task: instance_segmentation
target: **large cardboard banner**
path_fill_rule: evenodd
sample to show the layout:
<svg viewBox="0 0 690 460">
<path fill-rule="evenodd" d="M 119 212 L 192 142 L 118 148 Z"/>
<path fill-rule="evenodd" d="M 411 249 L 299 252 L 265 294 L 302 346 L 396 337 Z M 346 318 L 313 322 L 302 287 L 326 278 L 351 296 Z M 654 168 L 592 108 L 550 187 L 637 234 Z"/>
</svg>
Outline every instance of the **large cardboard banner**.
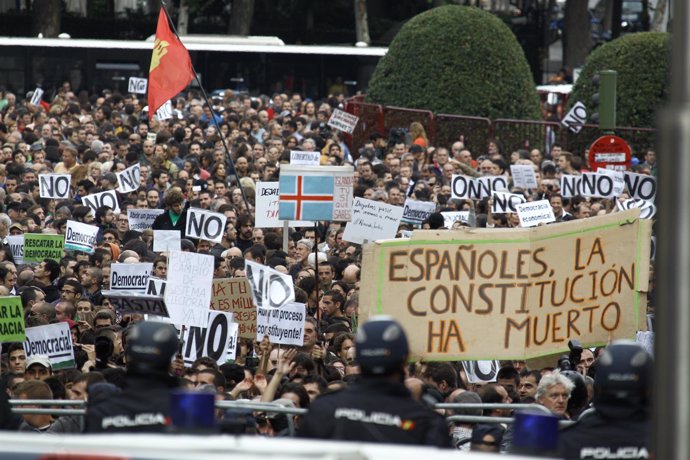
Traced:
<svg viewBox="0 0 690 460">
<path fill-rule="evenodd" d="M 17 296 L 0 297 L 0 343 L 5 342 L 23 342 L 25 339 L 25 326 L 21 298 Z"/>
<path fill-rule="evenodd" d="M 412 356 L 433 360 L 525 359 L 566 351 L 568 339 L 579 339 L 585 347 L 603 345 L 613 339 L 632 338 L 643 320 L 648 279 L 650 247 L 650 224 L 639 217 L 638 209 L 603 216 L 528 229 L 467 229 L 449 233 L 445 231 L 416 231 L 413 239 L 376 242 L 364 247 L 363 274 L 360 296 L 361 320 L 373 315 L 384 314 L 396 317 L 408 332 Z"/>
<path fill-rule="evenodd" d="M 256 323 L 257 311 L 254 306 L 252 298 L 251 287 L 247 278 L 223 278 L 213 280 L 211 304 L 211 309 L 224 312 L 231 312 L 239 328 L 239 337 L 254 339 L 256 336 Z"/>
<path fill-rule="evenodd" d="M 403 213 L 403 207 L 388 204 L 362 198 L 356 197 L 354 201 L 352 220 L 345 228 L 343 239 L 346 241 L 362 244 L 373 240 L 395 238 Z"/>
<path fill-rule="evenodd" d="M 51 259 L 59 262 L 63 256 L 65 239 L 63 235 L 36 234 L 28 233 L 24 235 L 24 262 L 40 262 L 45 259 Z"/>
<path fill-rule="evenodd" d="M 75 367 L 76 364 L 71 336 L 68 322 L 60 322 L 58 323 L 41 326 L 26 328 L 26 339 L 24 342 L 24 349 L 28 358 L 34 355 L 44 355 L 48 356 L 53 370 L 56 370 Z"/>
</svg>

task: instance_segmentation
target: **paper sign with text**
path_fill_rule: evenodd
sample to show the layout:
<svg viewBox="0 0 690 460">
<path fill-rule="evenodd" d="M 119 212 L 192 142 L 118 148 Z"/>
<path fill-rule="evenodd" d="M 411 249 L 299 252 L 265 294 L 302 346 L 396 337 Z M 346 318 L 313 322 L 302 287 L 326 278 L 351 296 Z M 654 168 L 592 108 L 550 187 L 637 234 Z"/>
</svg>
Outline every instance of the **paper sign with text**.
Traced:
<svg viewBox="0 0 690 460">
<path fill-rule="evenodd" d="M 547 223 L 554 222 L 556 219 L 549 201 L 547 200 L 538 200 L 540 201 L 529 202 L 517 205 L 517 212 L 520 222 L 521 227 L 532 227 Z"/>
<path fill-rule="evenodd" d="M 429 217 L 436 209 L 436 204 L 428 201 L 420 201 L 409 198 L 407 198 L 404 205 L 401 221 L 404 222 L 416 225 L 421 225 L 423 221 Z"/>
<path fill-rule="evenodd" d="M 224 233 L 227 219 L 226 214 L 195 208 L 191 208 L 187 210 L 187 218 L 185 234 L 189 238 L 201 239 L 217 243 L 221 241 Z"/>
<path fill-rule="evenodd" d="M 320 153 L 316 151 L 299 151 L 292 150 L 290 153 L 290 165 L 316 166 L 320 166 Z"/>
<path fill-rule="evenodd" d="M 533 166 L 527 165 L 511 165 L 510 168 L 514 186 L 524 189 L 536 189 L 538 186 L 535 172 Z"/>
<path fill-rule="evenodd" d="M 332 114 L 327 123 L 330 126 L 334 128 L 344 132 L 348 134 L 352 134 L 359 120 L 360 119 L 356 116 L 348 113 L 339 109 L 334 109 Z"/>
<path fill-rule="evenodd" d="M 246 278 L 224 278 L 220 279 L 214 279 L 212 287 L 211 309 L 217 311 L 232 312 L 234 315 L 234 321 L 239 325 L 239 337 L 254 339 L 256 335 L 256 309 L 253 302 L 250 283 Z"/>
<path fill-rule="evenodd" d="M 7 235 L 6 239 L 12 253 L 15 265 L 20 265 L 24 263 L 24 235 L 23 234 L 19 235 Z"/>
<path fill-rule="evenodd" d="M 624 174 L 624 178 L 626 185 L 631 197 L 640 200 L 654 202 L 657 189 L 656 177 L 639 174 L 626 171 Z"/>
<path fill-rule="evenodd" d="M 148 283 L 146 291 L 146 295 L 157 296 L 164 296 L 165 292 L 165 289 L 167 282 L 166 280 L 152 276 L 149 276 Z"/>
<path fill-rule="evenodd" d="M 283 226 L 283 221 L 279 219 L 279 199 L 280 195 L 279 186 L 279 182 L 258 182 L 256 185 L 256 209 L 255 228 L 278 228 Z M 290 227 L 314 226 L 314 221 L 288 221 Z"/>
<path fill-rule="evenodd" d="M 125 291 L 133 293 L 138 293 L 145 294 L 148 285 L 148 281 L 153 269 L 153 263 L 112 263 L 111 267 L 110 282 L 110 289 L 114 291 Z"/>
<path fill-rule="evenodd" d="M 166 289 L 164 299 L 173 324 L 181 324 L 193 326 L 206 326 L 211 297 L 214 266 L 214 258 L 210 255 L 176 251 L 171 251 L 169 254 Z"/>
<path fill-rule="evenodd" d="M 469 219 L 470 211 L 449 211 L 447 212 L 442 212 L 444 219 L 444 228 L 451 229 L 456 221 L 466 225 L 470 225 Z"/>
<path fill-rule="evenodd" d="M 587 173 L 583 173 L 581 177 L 580 186 L 580 193 L 583 197 L 604 198 L 614 198 L 615 196 L 616 186 L 615 177 L 609 174 Z"/>
<path fill-rule="evenodd" d="M 616 199 L 616 205 L 617 209 L 622 211 L 625 210 L 636 208 L 640 209 L 640 218 L 648 220 L 653 219 L 656 213 L 656 206 L 652 202 L 643 200 L 635 199 L 631 198 L 622 202 Z"/>
<path fill-rule="evenodd" d="M 234 358 L 234 356 L 229 356 L 228 352 L 230 348 L 236 348 L 232 343 L 237 343 L 237 324 L 233 329 L 233 314 L 219 311 L 208 311 L 208 323 L 205 327 L 195 326 L 185 326 L 181 331 L 181 336 L 183 343 L 183 359 L 186 367 L 191 367 L 195 360 L 201 357 L 209 357 L 219 364 L 223 364 L 230 358 Z"/>
<path fill-rule="evenodd" d="M 139 189 L 141 185 L 141 179 L 140 164 L 136 164 L 131 166 L 123 171 L 117 173 L 118 185 L 118 191 L 121 193 L 129 193 L 135 191 Z"/>
<path fill-rule="evenodd" d="M 97 245 L 97 236 L 99 231 L 99 227 L 82 223 L 76 221 L 68 220 L 65 237 L 64 249 L 81 251 L 89 254 L 93 254 Z"/>
<path fill-rule="evenodd" d="M 135 313 L 159 316 L 168 318 L 169 314 L 163 297 L 123 291 L 104 290 L 102 294 L 109 299 L 112 306 L 119 314 L 131 314 Z"/>
<path fill-rule="evenodd" d="M 580 132 L 583 126 L 587 120 L 587 113 L 585 105 L 581 102 L 577 101 L 563 119 L 561 123 L 565 127 L 576 134 Z"/>
<path fill-rule="evenodd" d="M 402 217 L 403 211 L 403 207 L 388 204 L 358 197 L 354 199 L 352 221 L 347 224 L 343 236 L 343 240 L 359 244 L 380 239 L 386 239 L 395 238 L 396 233 Z"/>
<path fill-rule="evenodd" d="M 82 204 L 89 207 L 94 215 L 99 207 L 104 206 L 110 206 L 116 214 L 120 213 L 120 209 L 116 192 L 112 190 L 102 192 L 89 195 L 82 198 Z"/>
<path fill-rule="evenodd" d="M 129 77 L 128 86 L 128 92 L 136 94 L 147 94 L 147 85 L 148 81 L 147 78 Z"/>
<path fill-rule="evenodd" d="M 279 183 L 280 194 L 279 213 L 280 220 L 311 220 L 350 221 L 352 212 L 354 177 L 354 170 L 352 166 L 313 166 L 281 165 Z"/>
<path fill-rule="evenodd" d="M 39 234 L 26 233 L 24 236 L 24 262 L 40 262 L 46 259 L 54 260 L 59 262 L 64 253 L 64 246 L 65 238 L 61 235 Z"/>
<path fill-rule="evenodd" d="M 495 229 L 474 229 L 470 232 L 415 231 L 415 239 L 380 241 L 363 247 L 362 276 L 360 292 L 360 324 L 373 315 L 390 315 L 397 319 L 409 333 L 410 355 L 430 360 L 451 361 L 462 360 L 524 359 L 568 351 L 567 340 L 578 339 L 587 347 L 604 345 L 615 339 L 632 339 L 644 318 L 648 286 L 651 225 L 639 218 L 639 209 L 528 229 L 515 228 L 497 233 Z"/>
<path fill-rule="evenodd" d="M 611 198 L 620 196 L 624 191 L 626 186 L 625 182 L 624 173 L 621 171 L 605 168 L 597 168 L 597 174 L 604 174 L 610 176 L 614 182 L 613 190 L 611 194 Z"/>
<path fill-rule="evenodd" d="M 265 335 L 268 335 L 272 344 L 302 346 L 304 338 L 304 328 L 306 316 L 306 305 L 299 303 L 288 303 L 278 309 L 262 308 L 257 308 L 257 329 L 256 340 L 261 341 Z"/>
<path fill-rule="evenodd" d="M 71 178 L 71 174 L 39 174 L 39 194 L 41 198 L 58 199 L 64 199 L 69 197 L 70 192 Z"/>
<path fill-rule="evenodd" d="M 517 206 L 526 202 L 526 198 L 522 195 L 504 192 L 494 191 L 492 198 L 492 208 L 491 210 L 492 214 L 517 213 Z"/>
<path fill-rule="evenodd" d="M 167 100 L 156 112 L 156 116 L 159 121 L 167 120 L 173 117 L 173 109 L 172 104 L 170 100 Z"/>
<path fill-rule="evenodd" d="M 21 298 L 16 296 L 0 297 L 0 343 L 5 342 L 22 342 L 26 339 L 25 332 L 25 328 L 23 311 Z"/>
<path fill-rule="evenodd" d="M 468 383 L 472 384 L 481 383 L 487 383 L 496 382 L 498 371 L 500 368 L 500 362 L 495 360 L 481 360 L 477 361 L 461 361 L 467 377 Z"/>
<path fill-rule="evenodd" d="M 270 308 L 279 308 L 286 304 L 294 301 L 295 297 L 293 279 L 290 275 L 284 274 L 267 266 L 246 260 L 245 265 L 246 276 L 250 284 L 253 302 L 257 307 Z"/>
<path fill-rule="evenodd" d="M 491 197 L 493 191 L 508 191 L 508 179 L 504 176 L 485 176 L 476 178 L 472 178 L 468 176 L 460 175 L 453 175 L 451 181 L 451 194 L 452 198 L 467 199 L 481 199 Z"/>
<path fill-rule="evenodd" d="M 181 232 L 178 230 L 153 230 L 153 252 L 160 252 L 181 251 Z"/>
<path fill-rule="evenodd" d="M 39 105 L 42 99 L 43 93 L 44 95 L 44 91 L 42 88 L 38 87 L 33 91 L 32 97 L 30 101 L 30 104 L 35 105 Z"/>
<path fill-rule="evenodd" d="M 24 348 L 27 359 L 35 355 L 44 355 L 48 357 L 52 367 L 53 371 L 68 368 L 73 368 L 76 366 L 69 324 L 65 322 L 27 328 L 25 330 L 26 338 L 24 342 Z"/>
<path fill-rule="evenodd" d="M 130 230 L 142 232 L 145 230 L 150 229 L 153 223 L 158 216 L 165 211 L 161 209 L 147 209 L 128 209 L 127 212 Z"/>
</svg>

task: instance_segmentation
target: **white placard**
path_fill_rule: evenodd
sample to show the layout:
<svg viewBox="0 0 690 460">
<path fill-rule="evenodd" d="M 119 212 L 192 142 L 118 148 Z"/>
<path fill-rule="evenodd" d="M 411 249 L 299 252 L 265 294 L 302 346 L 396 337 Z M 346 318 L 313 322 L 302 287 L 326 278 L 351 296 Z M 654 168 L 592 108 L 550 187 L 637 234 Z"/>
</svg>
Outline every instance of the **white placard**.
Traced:
<svg viewBox="0 0 690 460">
<path fill-rule="evenodd" d="M 517 205 L 517 211 L 519 218 L 521 227 L 530 227 L 545 223 L 553 222 L 556 220 L 551 206 L 548 200 L 541 200 L 537 201 Z"/>
<path fill-rule="evenodd" d="M 140 164 L 138 163 L 133 165 L 126 169 L 121 172 L 117 173 L 118 185 L 118 191 L 122 193 L 129 193 L 135 191 L 139 189 L 141 185 L 141 181 Z"/>
<path fill-rule="evenodd" d="M 172 104 L 170 100 L 169 100 L 161 106 L 156 112 L 156 116 L 159 121 L 167 120 L 173 117 L 173 111 Z"/>
<path fill-rule="evenodd" d="M 221 243 L 225 229 L 227 218 L 224 214 L 205 210 L 197 208 L 191 208 L 187 210 L 187 217 L 185 234 L 189 238 L 202 239 L 217 243 Z"/>
<path fill-rule="evenodd" d="M 560 182 L 560 190 L 562 198 L 571 198 L 580 195 L 582 176 L 576 175 L 561 175 Z"/>
<path fill-rule="evenodd" d="M 316 151 L 296 151 L 292 150 L 294 151 L 290 151 L 290 165 L 315 166 L 320 166 L 320 152 Z"/>
<path fill-rule="evenodd" d="M 457 221 L 459 221 L 464 224 L 470 225 L 469 219 L 470 211 L 450 211 L 448 212 L 442 212 L 444 219 L 444 227 L 448 229 L 452 229 L 453 224 Z"/>
<path fill-rule="evenodd" d="M 181 251 L 181 235 L 179 230 L 153 230 L 153 252 L 160 252 Z"/>
<path fill-rule="evenodd" d="M 396 233 L 402 217 L 403 211 L 403 207 L 388 204 L 358 197 L 354 200 L 352 220 L 346 225 L 343 236 L 343 240 L 360 244 L 377 240 L 395 238 Z"/>
<path fill-rule="evenodd" d="M 280 309 L 264 308 L 257 308 L 257 341 L 261 341 L 265 335 L 268 335 L 271 343 L 275 344 L 299 346 L 303 345 L 305 319 L 306 319 L 306 308 L 305 304 L 292 302 L 284 305 Z"/>
<path fill-rule="evenodd" d="M 524 189 L 536 189 L 538 186 L 535 172 L 533 166 L 529 165 L 511 165 L 510 168 L 514 186 Z"/>
<path fill-rule="evenodd" d="M 146 291 L 146 295 L 159 296 L 164 296 L 166 287 L 167 281 L 153 276 L 149 276 L 148 283 Z"/>
<path fill-rule="evenodd" d="M 522 195 L 505 192 L 494 191 L 492 198 L 492 214 L 498 214 L 513 213 L 517 212 L 517 205 L 521 204 L 526 202 L 526 198 Z"/>
<path fill-rule="evenodd" d="M 623 172 L 617 170 L 599 167 L 597 170 L 597 174 L 604 174 L 610 176 L 614 182 L 614 186 L 611 198 L 612 197 L 617 197 L 621 195 L 624 191 L 626 186 Z"/>
<path fill-rule="evenodd" d="M 66 228 L 64 250 L 78 250 L 89 254 L 93 254 L 97 245 L 97 236 L 99 231 L 99 227 L 82 223 L 76 221 L 68 220 Z"/>
<path fill-rule="evenodd" d="M 615 178 L 609 174 L 587 173 L 582 173 L 580 185 L 580 193 L 583 197 L 606 198 L 612 198 L 616 197 L 615 193 L 616 189 L 616 185 Z"/>
<path fill-rule="evenodd" d="M 267 266 L 246 260 L 245 265 L 246 275 L 251 287 L 254 304 L 258 307 L 271 308 L 279 308 L 295 300 L 294 286 L 292 277 L 277 271 Z"/>
<path fill-rule="evenodd" d="M 110 290 L 120 292 L 140 293 L 145 294 L 147 289 L 149 277 L 152 273 L 153 263 L 112 263 L 111 267 L 110 282 Z"/>
<path fill-rule="evenodd" d="M 344 132 L 348 134 L 352 134 L 360 118 L 339 109 L 334 109 L 332 114 L 327 123 L 330 126 L 334 128 Z"/>
<path fill-rule="evenodd" d="M 23 264 L 24 248 L 24 235 L 22 234 L 20 235 L 7 235 L 6 239 L 12 253 L 15 265 L 19 265 Z"/>
<path fill-rule="evenodd" d="M 436 209 L 436 204 L 432 202 L 414 200 L 410 198 L 407 198 L 403 208 L 403 214 L 401 220 L 403 222 L 410 223 L 416 225 L 421 225 L 423 221 L 429 217 Z"/>
<path fill-rule="evenodd" d="M 58 199 L 62 199 L 69 198 L 71 181 L 71 174 L 39 174 L 39 194 L 41 198 Z"/>
<path fill-rule="evenodd" d="M 82 204 L 91 208 L 93 214 L 95 215 L 97 209 L 103 206 L 108 206 L 113 209 L 114 213 L 119 214 L 120 210 L 116 192 L 112 189 L 107 191 L 101 192 L 85 196 L 82 199 Z"/>
<path fill-rule="evenodd" d="M 255 228 L 279 228 L 283 226 L 284 221 L 279 219 L 279 199 L 280 195 L 279 186 L 279 182 L 258 182 L 256 185 L 256 191 L 255 200 L 256 204 L 255 217 Z M 313 221 L 288 221 L 290 227 L 302 227 L 315 225 Z"/>
<path fill-rule="evenodd" d="M 61 322 L 52 324 L 34 327 L 25 328 L 26 338 L 24 344 L 24 348 L 27 359 L 35 355 L 44 355 L 48 357 L 53 370 L 68 368 L 72 368 L 76 366 L 69 324 L 65 322 Z"/>
<path fill-rule="evenodd" d="M 577 101 L 563 119 L 561 124 L 571 131 L 578 134 L 581 130 L 587 119 L 587 111 L 585 106 L 581 101 Z"/>
<path fill-rule="evenodd" d="M 214 256 L 189 252 L 171 251 L 169 255 L 167 281 L 164 298 L 173 324 L 182 324 L 193 326 L 205 327 L 207 323 L 212 291 L 212 283 L 214 267 Z"/>
<path fill-rule="evenodd" d="M 148 132 L 146 136 L 146 139 L 151 142 L 155 144 L 157 139 L 157 133 L 153 132 Z"/>
<path fill-rule="evenodd" d="M 653 219 L 656 213 L 656 206 L 650 201 L 640 200 L 631 198 L 622 202 L 616 199 L 616 205 L 617 209 L 622 211 L 635 208 L 640 208 L 640 218 L 650 220 L 648 219 Z"/>
<path fill-rule="evenodd" d="M 130 77 L 128 83 L 128 92 L 136 94 L 147 94 L 147 86 L 148 82 L 147 78 Z"/>
<path fill-rule="evenodd" d="M 230 357 L 229 350 L 235 348 L 237 337 L 238 326 L 233 320 L 233 313 L 229 312 L 215 311 L 209 311 L 207 325 L 203 327 L 197 326 L 187 326 L 180 328 L 183 345 L 182 350 L 183 360 L 186 367 L 190 367 L 199 357 L 209 357 L 216 361 L 219 365 L 225 363 Z"/>
<path fill-rule="evenodd" d="M 109 299 L 112 306 L 118 314 L 130 314 L 135 313 L 147 315 L 152 315 L 160 317 L 168 317 L 169 315 L 163 296 L 154 296 L 130 292 L 115 291 L 111 290 L 101 291 L 105 297 Z"/>
<path fill-rule="evenodd" d="M 483 360 L 478 361 L 461 361 L 466 374 L 469 384 L 496 382 L 498 372 L 500 368 L 500 361 Z"/>
<path fill-rule="evenodd" d="M 151 229 L 153 223 L 158 216 L 165 211 L 162 209 L 156 209 L 141 208 L 137 209 L 128 209 L 127 214 L 130 230 L 142 232 L 147 229 Z"/>
<path fill-rule="evenodd" d="M 40 105 L 44 91 L 42 88 L 38 87 L 33 91 L 32 99 L 31 97 L 30 104 L 35 105 Z"/>
<path fill-rule="evenodd" d="M 657 189 L 656 177 L 645 175 L 625 171 L 624 176 L 624 180 L 631 197 L 636 199 L 654 202 Z"/>
<path fill-rule="evenodd" d="M 504 176 L 485 176 L 476 178 L 472 178 L 468 176 L 460 175 L 453 175 L 451 181 L 451 194 L 452 198 L 465 199 L 481 199 L 490 197 L 494 190 L 501 191 L 508 190 L 508 179 Z"/>
</svg>

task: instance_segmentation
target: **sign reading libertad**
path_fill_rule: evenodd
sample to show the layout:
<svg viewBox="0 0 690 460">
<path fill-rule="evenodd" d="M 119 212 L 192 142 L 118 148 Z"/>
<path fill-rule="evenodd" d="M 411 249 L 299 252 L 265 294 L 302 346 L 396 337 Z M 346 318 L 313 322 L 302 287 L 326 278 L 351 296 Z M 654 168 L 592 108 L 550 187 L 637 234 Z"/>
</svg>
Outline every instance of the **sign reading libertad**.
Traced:
<svg viewBox="0 0 690 460">
<path fill-rule="evenodd" d="M 626 212 L 532 229 L 487 230 L 474 229 L 458 232 L 436 231 L 416 232 L 411 240 L 390 240 L 365 246 L 362 271 L 374 275 L 363 277 L 360 303 L 364 316 L 386 314 L 396 317 L 410 331 L 419 331 L 410 335 L 412 355 L 434 360 L 501 359 L 527 358 L 565 351 L 569 339 L 578 339 L 585 345 L 604 344 L 614 338 L 633 338 L 637 330 L 642 300 L 647 289 L 649 254 L 649 227 L 639 219 L 639 211 Z"/>
</svg>

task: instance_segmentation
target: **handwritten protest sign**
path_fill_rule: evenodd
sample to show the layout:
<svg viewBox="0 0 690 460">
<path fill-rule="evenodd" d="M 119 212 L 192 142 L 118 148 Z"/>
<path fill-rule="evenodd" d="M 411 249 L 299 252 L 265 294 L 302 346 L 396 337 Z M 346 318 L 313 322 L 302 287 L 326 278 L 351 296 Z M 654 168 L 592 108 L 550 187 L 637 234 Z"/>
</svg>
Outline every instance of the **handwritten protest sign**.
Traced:
<svg viewBox="0 0 690 460">
<path fill-rule="evenodd" d="M 5 342 L 23 342 L 25 339 L 25 328 L 23 310 L 20 297 L 11 296 L 13 297 L 0 297 L 0 343 Z"/>
<path fill-rule="evenodd" d="M 279 198 L 280 194 L 279 187 L 279 182 L 258 182 L 256 185 L 256 217 L 255 228 L 267 228 L 282 227 L 284 222 L 279 219 Z M 299 220 L 301 221 L 288 221 L 291 227 L 296 227 L 313 226 L 315 222 L 311 221 Z"/>
<path fill-rule="evenodd" d="M 330 118 L 327 123 L 329 127 L 330 126 L 334 128 L 349 134 L 352 134 L 359 120 L 360 119 L 356 116 L 348 113 L 339 109 L 334 109 L 332 114 Z"/>
<path fill-rule="evenodd" d="M 94 215 L 98 208 L 104 206 L 109 206 L 115 213 L 119 213 L 120 209 L 115 190 L 109 190 L 102 192 L 89 195 L 82 198 L 82 204 L 89 207 Z"/>
<path fill-rule="evenodd" d="M 279 308 L 286 304 L 294 301 L 295 299 L 293 280 L 291 276 L 282 273 L 267 266 L 246 260 L 245 265 L 246 276 L 249 282 L 254 303 L 257 307 L 270 308 Z"/>
<path fill-rule="evenodd" d="M 94 253 L 97 242 L 96 238 L 99 230 L 99 227 L 82 223 L 76 221 L 68 220 L 65 236 L 64 248 L 67 250 L 78 250 L 90 254 Z"/>
<path fill-rule="evenodd" d="M 129 77 L 128 86 L 128 93 L 144 94 L 148 93 L 147 92 L 147 88 L 148 82 L 147 78 L 140 78 L 131 76 L 133 77 Z"/>
<path fill-rule="evenodd" d="M 28 233 L 24 235 L 24 262 L 39 262 L 45 259 L 49 259 L 59 261 L 63 256 L 65 238 L 61 235 L 37 234 Z"/>
<path fill-rule="evenodd" d="M 228 352 L 231 347 L 234 348 L 232 344 L 237 342 L 237 326 L 233 321 L 233 314 L 219 311 L 208 311 L 208 324 L 204 327 L 194 326 L 186 326 L 182 330 L 181 336 L 183 343 L 183 360 L 186 367 L 190 367 L 198 357 L 209 357 L 215 360 L 219 364 L 223 364 L 229 359 Z"/>
<path fill-rule="evenodd" d="M 362 272 L 372 274 L 362 278 L 360 293 L 360 321 L 372 315 L 387 314 L 397 318 L 407 330 L 412 355 L 434 360 L 523 359 L 566 351 L 568 339 L 578 339 L 586 346 L 597 346 L 619 338 L 633 338 L 644 311 L 648 286 L 650 225 L 639 218 L 638 209 L 602 216 L 528 229 L 484 230 L 452 234 L 446 231 L 416 231 L 417 239 L 383 241 L 364 246 Z"/>
<path fill-rule="evenodd" d="M 385 239 L 394 238 L 401 220 L 403 212 L 402 207 L 357 197 L 354 202 L 353 209 L 352 221 L 347 224 L 342 238 L 346 241 L 362 244 L 368 241 L 373 241 L 379 239 Z"/>
<path fill-rule="evenodd" d="M 508 189 L 508 179 L 504 176 L 487 176 L 475 178 L 462 175 L 453 175 L 451 181 L 451 194 L 452 198 L 467 199 L 481 199 L 490 197 L 494 191 L 504 191 Z"/>
<path fill-rule="evenodd" d="M 320 152 L 315 152 L 299 151 L 291 150 L 290 153 L 290 165 L 316 166 L 320 166 Z"/>
<path fill-rule="evenodd" d="M 516 213 L 518 205 L 526 202 L 526 198 L 522 195 L 505 192 L 494 191 L 492 198 L 492 208 L 491 210 L 492 214 L 511 213 Z"/>
<path fill-rule="evenodd" d="M 22 234 L 20 235 L 7 235 L 6 239 L 12 253 L 12 256 L 16 265 L 20 265 L 24 263 L 24 235 Z"/>
<path fill-rule="evenodd" d="M 239 337 L 254 339 L 256 336 L 256 309 L 253 303 L 251 290 L 251 286 L 246 278 L 224 278 L 213 280 L 211 304 L 212 310 L 234 313 L 234 321 L 239 325 Z"/>
<path fill-rule="evenodd" d="M 448 211 L 441 213 L 444 218 L 444 227 L 448 229 L 452 229 L 454 222 L 459 222 L 465 225 L 471 225 L 470 220 L 470 211 Z"/>
<path fill-rule="evenodd" d="M 463 361 L 462 364 L 466 374 L 468 382 L 471 384 L 496 382 L 498 371 L 500 367 L 500 362 L 495 360 L 480 360 L 478 361 Z"/>
<path fill-rule="evenodd" d="M 632 198 L 653 202 L 655 199 L 657 188 L 656 178 L 652 176 L 638 174 L 626 171 L 624 174 L 624 180 L 627 188 Z"/>
<path fill-rule="evenodd" d="M 527 165 L 510 165 L 511 174 L 513 181 L 513 186 L 525 189 L 536 189 L 538 186 L 536 177 L 535 172 L 533 166 Z"/>
<path fill-rule="evenodd" d="M 145 230 L 150 229 L 157 216 L 165 211 L 161 209 L 128 209 L 127 213 L 130 231 L 131 230 L 142 232 Z"/>
<path fill-rule="evenodd" d="M 416 225 L 421 225 L 423 221 L 429 217 L 436 209 L 436 204 L 432 202 L 415 200 L 410 198 L 407 198 L 403 207 L 403 213 L 400 221 Z"/>
<path fill-rule="evenodd" d="M 26 338 L 24 342 L 24 349 L 28 358 L 34 355 L 44 355 L 48 356 L 53 370 L 72 368 L 76 365 L 70 331 L 68 322 L 60 322 L 59 323 L 27 328 L 25 330 Z"/>
<path fill-rule="evenodd" d="M 41 198 L 60 199 L 69 198 L 71 179 L 71 174 L 39 174 L 39 195 Z"/>
<path fill-rule="evenodd" d="M 191 207 L 187 212 L 186 236 L 190 238 L 201 239 L 217 243 L 221 242 L 224 232 L 227 218 L 224 214 Z"/>
<path fill-rule="evenodd" d="M 150 276 L 149 275 L 146 291 L 146 295 L 159 296 L 164 296 L 165 292 L 165 289 L 167 282 L 166 280 Z"/>
<path fill-rule="evenodd" d="M 523 203 L 516 206 L 521 227 L 532 227 L 541 224 L 553 222 L 556 220 L 551 206 L 549 200 L 539 200 L 539 201 Z"/>
<path fill-rule="evenodd" d="M 265 335 L 268 335 L 271 343 L 286 345 L 303 346 L 305 318 L 306 320 L 306 305 L 299 303 L 288 303 L 278 309 L 262 308 L 258 308 L 257 313 L 257 326 L 256 341 L 262 340 Z"/>
<path fill-rule="evenodd" d="M 110 284 L 110 289 L 114 291 L 126 291 L 132 293 L 138 292 L 143 294 L 146 293 L 149 278 L 152 272 L 153 267 L 153 263 L 114 263 L 111 265 Z"/>
<path fill-rule="evenodd" d="M 168 270 L 168 275 L 164 298 L 171 320 L 175 324 L 205 327 L 207 323 L 207 314 L 210 305 L 214 264 L 213 256 L 186 252 L 171 251 L 169 255 Z"/>
<path fill-rule="evenodd" d="M 163 297 L 143 294 L 127 291 L 103 290 L 103 295 L 109 299 L 111 304 L 119 314 L 128 314 L 135 313 L 153 315 L 167 318 L 169 314 Z"/>
</svg>

